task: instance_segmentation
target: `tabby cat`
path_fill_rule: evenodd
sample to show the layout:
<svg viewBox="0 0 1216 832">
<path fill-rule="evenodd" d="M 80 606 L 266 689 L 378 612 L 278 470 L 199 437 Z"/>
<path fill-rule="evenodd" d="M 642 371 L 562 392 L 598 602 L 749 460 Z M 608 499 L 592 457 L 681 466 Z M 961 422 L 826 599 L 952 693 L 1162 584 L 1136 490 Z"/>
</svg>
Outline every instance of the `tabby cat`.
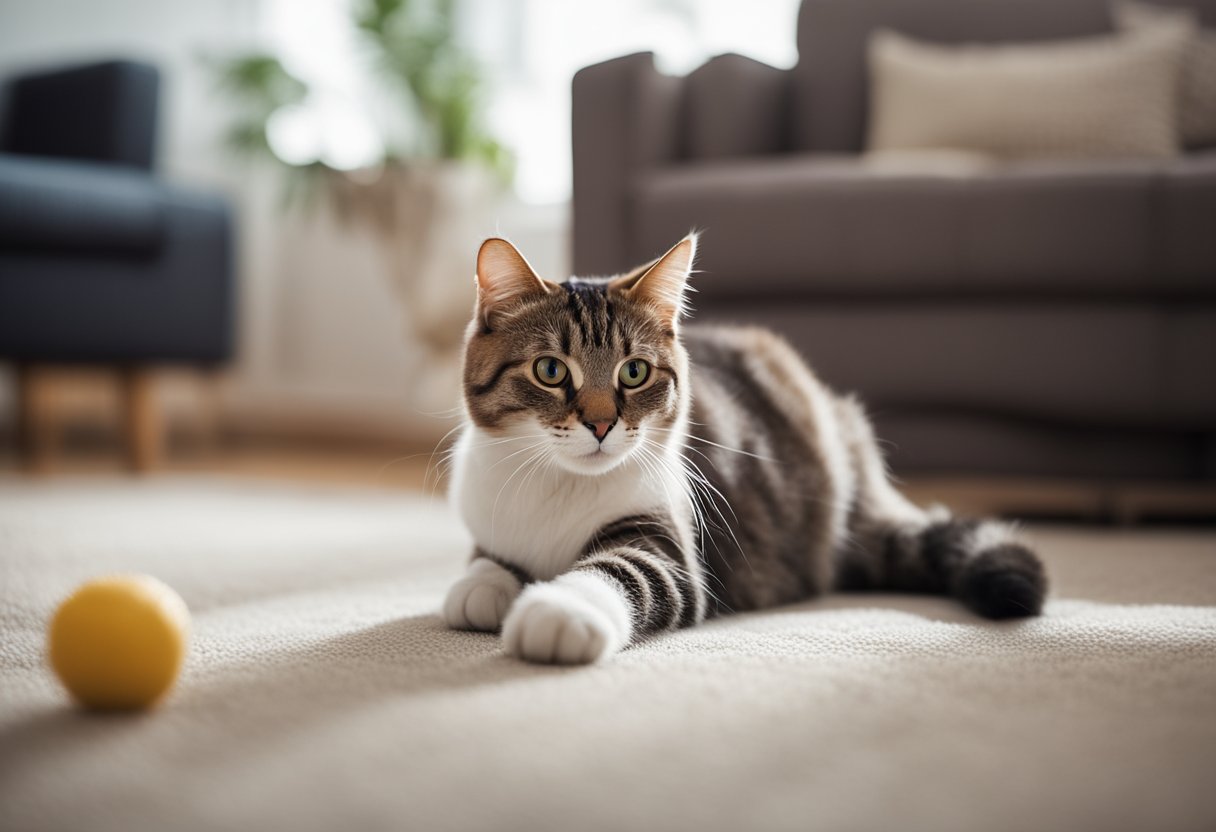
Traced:
<svg viewBox="0 0 1216 832">
<path fill-rule="evenodd" d="M 696 624 L 711 616 L 790 603 L 829 591 L 876 589 L 950 595 L 987 619 L 1038 615 L 1047 589 L 1040 559 L 1003 524 L 953 519 L 943 511 L 926 513 L 906 500 L 890 482 L 870 425 L 857 400 L 835 394 L 819 381 L 788 344 L 763 328 L 681 327 L 697 239 L 691 234 L 654 262 L 616 278 L 544 281 L 509 242 L 495 238 L 482 244 L 477 263 L 478 304 L 465 341 L 464 392 L 468 423 L 453 450 L 452 497 L 475 542 L 472 561 L 443 603 L 444 620 L 453 628 L 501 632 L 506 653 L 533 662 L 572 664 L 595 662 L 654 634 Z"/>
</svg>

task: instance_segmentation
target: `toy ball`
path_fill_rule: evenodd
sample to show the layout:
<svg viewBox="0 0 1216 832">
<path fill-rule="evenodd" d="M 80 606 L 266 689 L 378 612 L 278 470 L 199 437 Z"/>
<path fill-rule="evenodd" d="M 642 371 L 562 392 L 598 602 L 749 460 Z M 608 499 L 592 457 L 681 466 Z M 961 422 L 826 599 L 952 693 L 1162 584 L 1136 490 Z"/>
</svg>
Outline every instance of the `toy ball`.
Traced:
<svg viewBox="0 0 1216 832">
<path fill-rule="evenodd" d="M 172 589 L 153 577 L 135 575 L 100 578 L 85 583 L 60 605 L 49 626 L 48 647 L 50 663 L 62 683 L 79 704 L 97 710 L 131 710 L 149 708 L 162 699 L 176 680 L 186 652 L 189 630 L 189 612 L 182 598 Z"/>
</svg>

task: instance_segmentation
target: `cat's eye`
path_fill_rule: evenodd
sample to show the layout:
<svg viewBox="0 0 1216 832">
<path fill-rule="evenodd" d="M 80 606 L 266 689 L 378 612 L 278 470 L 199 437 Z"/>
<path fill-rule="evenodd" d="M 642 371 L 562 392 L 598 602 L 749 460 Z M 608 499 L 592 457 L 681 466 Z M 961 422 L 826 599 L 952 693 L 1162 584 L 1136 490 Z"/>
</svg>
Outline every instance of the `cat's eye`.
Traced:
<svg viewBox="0 0 1216 832">
<path fill-rule="evenodd" d="M 567 379 L 569 371 L 566 364 L 559 359 L 549 356 L 545 356 L 536 360 L 534 364 L 534 373 L 536 377 L 543 385 L 553 387 L 559 386 Z"/>
<path fill-rule="evenodd" d="M 651 373 L 651 368 L 648 362 L 642 359 L 630 359 L 623 363 L 618 374 L 621 384 L 627 388 L 636 388 L 645 383 Z"/>
</svg>

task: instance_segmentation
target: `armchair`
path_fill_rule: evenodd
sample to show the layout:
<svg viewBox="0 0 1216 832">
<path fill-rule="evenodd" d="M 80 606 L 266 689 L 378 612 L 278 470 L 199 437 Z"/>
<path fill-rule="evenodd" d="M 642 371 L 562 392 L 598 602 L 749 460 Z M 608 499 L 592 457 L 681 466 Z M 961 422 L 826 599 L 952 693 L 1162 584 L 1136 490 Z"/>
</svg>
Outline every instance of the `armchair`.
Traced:
<svg viewBox="0 0 1216 832">
<path fill-rule="evenodd" d="M 160 439 L 148 371 L 163 362 L 213 366 L 230 358 L 233 339 L 233 237 L 229 207 L 223 198 L 167 184 L 153 174 L 159 78 L 156 68 L 124 60 L 26 75 L 8 84 L 6 110 L 0 118 L 0 358 L 16 362 L 20 377 L 24 435 L 28 450 L 38 450 L 33 421 L 35 367 L 49 362 L 119 367 L 126 382 L 132 464 L 143 469 L 154 463 Z"/>
</svg>

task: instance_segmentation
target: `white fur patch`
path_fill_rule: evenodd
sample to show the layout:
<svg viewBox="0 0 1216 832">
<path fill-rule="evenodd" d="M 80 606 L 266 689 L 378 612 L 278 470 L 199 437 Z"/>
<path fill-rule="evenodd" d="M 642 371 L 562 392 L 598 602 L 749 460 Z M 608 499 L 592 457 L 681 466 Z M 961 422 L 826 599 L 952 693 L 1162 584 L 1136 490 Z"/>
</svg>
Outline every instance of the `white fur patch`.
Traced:
<svg viewBox="0 0 1216 832">
<path fill-rule="evenodd" d="M 675 451 L 669 466 L 643 465 L 631 456 L 601 475 L 579 474 L 533 457 L 545 449 L 556 450 L 560 441 L 547 436 L 537 427 L 521 429 L 511 436 L 494 436 L 472 426 L 465 431 L 455 448 L 451 496 L 467 528 L 483 550 L 519 566 L 538 580 L 549 580 L 569 569 L 597 531 L 610 522 L 632 515 L 666 510 L 681 518 L 689 510 L 687 482 Z M 672 447 L 681 445 L 680 434 L 668 434 Z"/>
<path fill-rule="evenodd" d="M 631 613 L 618 589 L 603 578 L 591 573 L 569 573 L 550 583 L 534 584 L 526 589 L 512 608 L 503 627 L 503 646 L 507 654 L 532 662 L 563 664 L 589 664 L 616 653 L 630 641 L 632 629 Z"/>
<path fill-rule="evenodd" d="M 520 592 L 521 587 L 518 581 L 511 573 L 492 561 L 478 557 L 470 565 L 465 575 L 450 588 L 443 606 L 443 613 L 446 624 L 453 629 L 472 630 L 490 632 L 497 631 L 502 624 L 512 603 Z"/>
<path fill-rule="evenodd" d="M 1010 543 L 1016 542 L 1017 538 L 1015 529 L 1008 524 L 992 521 L 987 521 L 979 525 L 972 534 L 970 550 L 971 554 L 978 554 L 993 548 Z"/>
</svg>

